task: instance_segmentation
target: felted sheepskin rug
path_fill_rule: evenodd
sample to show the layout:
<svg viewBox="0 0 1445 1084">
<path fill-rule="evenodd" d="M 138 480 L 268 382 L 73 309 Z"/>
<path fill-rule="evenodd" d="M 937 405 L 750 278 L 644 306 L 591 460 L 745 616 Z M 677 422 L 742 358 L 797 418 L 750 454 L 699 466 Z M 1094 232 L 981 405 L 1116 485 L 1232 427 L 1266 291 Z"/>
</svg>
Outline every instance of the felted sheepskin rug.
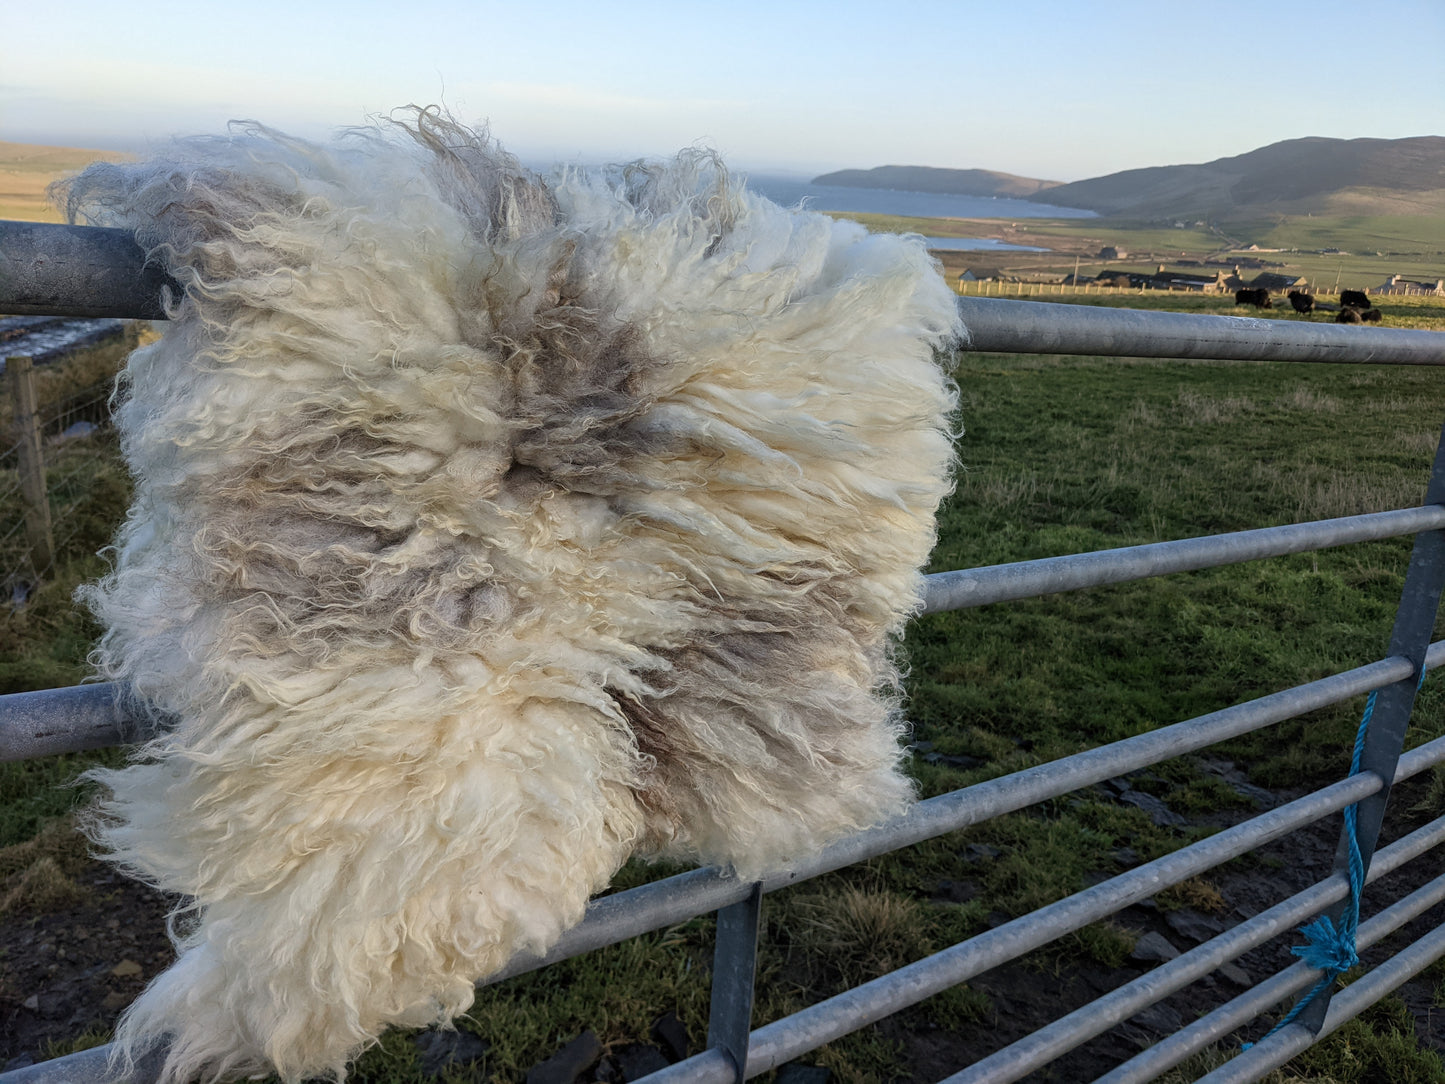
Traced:
<svg viewBox="0 0 1445 1084">
<path fill-rule="evenodd" d="M 182 141 L 147 163 L 91 166 L 65 192 L 72 220 L 128 228 L 184 288 L 162 338 L 130 358 L 118 420 L 137 489 L 110 575 L 84 593 L 107 629 L 95 657 L 102 678 L 128 683 L 163 727 L 123 768 L 92 773 L 109 789 L 92 830 L 120 867 L 190 901 L 175 926 L 179 958 L 126 1012 L 117 1039 L 124 1059 L 166 1043 L 165 1079 L 227 1078 L 274 1069 L 286 1081 L 334 1075 L 388 1026 L 444 1023 L 471 1005 L 474 985 L 521 951 L 542 954 L 634 852 L 717 863 L 752 879 L 903 810 L 911 795 L 900 762 L 896 635 L 918 606 L 937 505 L 950 488 L 952 387 L 934 357 L 957 333 L 954 299 L 918 238 L 868 235 L 860 226 L 774 205 L 741 187 L 710 153 L 685 152 L 673 162 L 537 177 L 481 134 L 429 110 L 322 146 L 248 124 L 223 137 Z"/>
</svg>

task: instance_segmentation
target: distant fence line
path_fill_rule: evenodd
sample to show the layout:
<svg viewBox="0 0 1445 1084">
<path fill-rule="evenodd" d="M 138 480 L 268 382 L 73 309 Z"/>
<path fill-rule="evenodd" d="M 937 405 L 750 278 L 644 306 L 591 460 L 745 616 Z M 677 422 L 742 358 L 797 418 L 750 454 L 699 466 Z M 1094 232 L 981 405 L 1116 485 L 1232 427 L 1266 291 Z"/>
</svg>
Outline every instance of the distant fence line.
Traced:
<svg viewBox="0 0 1445 1084">
<path fill-rule="evenodd" d="M 1397 287 L 1382 287 L 1370 289 L 1366 292 L 1372 295 L 1383 296 L 1408 296 L 1431 297 L 1445 297 L 1445 291 L 1395 286 Z"/>
<path fill-rule="evenodd" d="M 970 281 L 954 280 L 950 283 L 960 296 L 996 297 L 1041 296 L 1053 295 L 1072 296 L 1097 295 L 1138 295 L 1156 291 L 1143 287 L 1122 287 L 1087 284 L 1077 286 L 1052 283 L 1013 282 L 996 280 Z"/>
<path fill-rule="evenodd" d="M 4 387 L 8 444 L 0 450 L 0 583 L 10 604 L 22 602 L 30 590 L 53 569 L 82 527 L 78 512 L 84 487 L 80 484 L 92 453 L 65 455 L 67 447 L 109 426 L 113 380 L 97 381 L 48 404 L 37 404 L 33 366 L 27 356 L 7 357 Z"/>
</svg>

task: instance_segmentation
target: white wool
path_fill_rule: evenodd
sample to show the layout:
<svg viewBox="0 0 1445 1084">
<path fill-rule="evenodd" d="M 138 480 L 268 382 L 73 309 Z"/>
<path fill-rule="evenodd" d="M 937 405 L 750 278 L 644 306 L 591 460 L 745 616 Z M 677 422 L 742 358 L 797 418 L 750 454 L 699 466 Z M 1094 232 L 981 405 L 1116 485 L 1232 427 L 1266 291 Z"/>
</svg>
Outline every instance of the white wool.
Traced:
<svg viewBox="0 0 1445 1084">
<path fill-rule="evenodd" d="M 94 830 L 121 867 L 193 902 L 180 922 L 179 959 L 127 1011 L 117 1037 L 124 1058 L 168 1041 L 166 1078 L 335 1075 L 387 1026 L 443 1022 L 470 1006 L 474 985 L 520 951 L 544 952 L 633 852 L 695 858 L 754 878 L 902 810 L 912 792 L 900 770 L 895 638 L 918 603 L 936 508 L 950 486 L 952 389 L 934 358 L 957 331 L 954 301 L 919 239 L 868 235 L 857 225 L 778 207 L 740 187 L 710 155 L 540 181 L 481 136 L 425 111 L 415 121 L 322 147 L 256 127 L 177 145 L 152 162 L 93 166 L 70 187 L 72 215 L 130 229 L 185 288 L 162 339 L 131 357 L 119 423 L 137 488 L 112 575 L 86 592 L 107 630 L 95 657 L 103 677 L 128 682 L 164 725 L 125 769 L 93 773 L 110 789 Z"/>
</svg>

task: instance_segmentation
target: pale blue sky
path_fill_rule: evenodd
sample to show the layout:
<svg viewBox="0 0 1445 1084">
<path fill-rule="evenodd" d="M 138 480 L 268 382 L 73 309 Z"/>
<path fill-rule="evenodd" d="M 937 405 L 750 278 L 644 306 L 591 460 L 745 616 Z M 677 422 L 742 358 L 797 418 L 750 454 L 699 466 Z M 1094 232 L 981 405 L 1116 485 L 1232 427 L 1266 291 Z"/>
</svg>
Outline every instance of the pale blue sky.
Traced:
<svg viewBox="0 0 1445 1084">
<path fill-rule="evenodd" d="M 1070 180 L 1141 166 L 1204 161 L 1303 135 L 1396 137 L 1445 133 L 1445 0 L 1396 0 L 1388 5 L 1322 0 L 1297 4 L 1110 1 L 770 3 L 527 2 L 232 0 L 150 0 L 145 4 L 71 0 L 54 5 L 0 2 L 0 140 L 131 148 L 175 134 L 214 130 L 240 116 L 313 137 L 409 102 L 445 102 L 463 121 L 489 120 L 500 142 L 529 161 L 616 159 L 665 154 L 698 141 L 714 146 L 739 168 L 809 170 L 894 163 L 994 169 L 1047 179 Z"/>
</svg>

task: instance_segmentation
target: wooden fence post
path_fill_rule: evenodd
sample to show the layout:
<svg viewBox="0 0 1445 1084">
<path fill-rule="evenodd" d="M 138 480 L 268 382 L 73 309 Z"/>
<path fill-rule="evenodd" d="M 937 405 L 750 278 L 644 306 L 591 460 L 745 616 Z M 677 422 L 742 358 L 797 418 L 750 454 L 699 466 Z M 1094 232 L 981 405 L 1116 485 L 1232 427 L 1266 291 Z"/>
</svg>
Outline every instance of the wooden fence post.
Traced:
<svg viewBox="0 0 1445 1084">
<path fill-rule="evenodd" d="M 13 407 L 13 432 L 17 447 L 21 493 L 25 508 L 26 535 L 29 543 L 33 570 L 38 574 L 47 571 L 53 563 L 54 553 L 50 511 L 46 487 L 43 453 L 32 363 L 30 356 L 19 355 L 6 358 L 5 366 Z"/>
</svg>

